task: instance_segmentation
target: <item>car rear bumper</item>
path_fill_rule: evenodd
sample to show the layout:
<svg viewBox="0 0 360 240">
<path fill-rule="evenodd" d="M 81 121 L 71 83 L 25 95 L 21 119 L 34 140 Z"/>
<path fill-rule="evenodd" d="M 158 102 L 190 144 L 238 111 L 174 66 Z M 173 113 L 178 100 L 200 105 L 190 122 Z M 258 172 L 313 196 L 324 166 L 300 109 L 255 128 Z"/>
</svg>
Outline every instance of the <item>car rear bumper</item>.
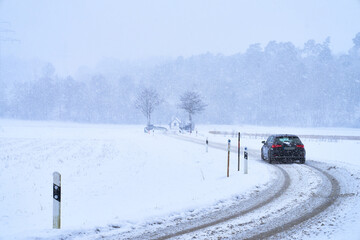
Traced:
<svg viewBox="0 0 360 240">
<path fill-rule="evenodd" d="M 285 163 L 294 162 L 303 162 L 305 161 L 305 157 L 299 156 L 272 156 L 272 160 L 278 162 L 287 162 Z"/>
</svg>

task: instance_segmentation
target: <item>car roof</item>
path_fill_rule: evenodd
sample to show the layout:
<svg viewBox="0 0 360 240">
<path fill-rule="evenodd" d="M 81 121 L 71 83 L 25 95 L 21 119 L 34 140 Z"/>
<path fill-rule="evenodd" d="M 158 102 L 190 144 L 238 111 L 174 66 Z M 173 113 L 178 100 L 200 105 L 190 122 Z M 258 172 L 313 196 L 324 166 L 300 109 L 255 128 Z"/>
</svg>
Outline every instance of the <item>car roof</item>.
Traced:
<svg viewBox="0 0 360 240">
<path fill-rule="evenodd" d="M 297 135 L 291 134 L 275 134 L 270 136 L 277 137 L 299 137 Z"/>
</svg>

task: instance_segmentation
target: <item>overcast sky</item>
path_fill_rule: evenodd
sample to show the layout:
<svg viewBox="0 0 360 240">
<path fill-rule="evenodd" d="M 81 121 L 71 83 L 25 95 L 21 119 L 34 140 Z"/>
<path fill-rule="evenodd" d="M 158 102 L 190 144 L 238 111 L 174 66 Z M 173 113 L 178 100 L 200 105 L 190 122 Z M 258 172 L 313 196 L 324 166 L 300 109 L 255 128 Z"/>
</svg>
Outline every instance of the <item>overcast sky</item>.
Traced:
<svg viewBox="0 0 360 240">
<path fill-rule="evenodd" d="M 35 58 L 53 63 L 59 72 L 72 74 L 80 65 L 93 66 L 101 59 L 109 57 L 123 60 L 146 59 L 154 57 L 165 57 L 190 56 L 208 52 L 228 55 L 245 51 L 251 43 L 261 43 L 263 47 L 271 40 L 292 42 L 300 48 L 307 40 L 312 39 L 322 43 L 329 35 L 331 39 L 331 47 L 334 53 L 346 52 L 352 45 L 352 40 L 360 28 L 360 0 L 250 0 L 246 1 L 234 0 L 130 0 L 126 1 L 112 0 L 0 0 L 0 29 L 12 29 L 14 33 L 1 32 L 2 37 L 19 38 L 20 42 L 1 42 L 0 54 L 17 56 L 27 59 Z"/>
</svg>

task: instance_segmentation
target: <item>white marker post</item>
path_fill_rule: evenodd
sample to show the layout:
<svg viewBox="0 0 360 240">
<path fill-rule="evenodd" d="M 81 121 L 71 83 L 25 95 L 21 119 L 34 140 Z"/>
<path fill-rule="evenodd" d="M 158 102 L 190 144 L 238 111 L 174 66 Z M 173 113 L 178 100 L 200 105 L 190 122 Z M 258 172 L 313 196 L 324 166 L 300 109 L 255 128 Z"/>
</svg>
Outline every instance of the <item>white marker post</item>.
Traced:
<svg viewBox="0 0 360 240">
<path fill-rule="evenodd" d="M 238 134 L 238 171 L 240 171 L 240 131 Z"/>
<path fill-rule="evenodd" d="M 248 174 L 248 156 L 247 147 L 245 147 L 244 150 L 244 174 Z"/>
<path fill-rule="evenodd" d="M 54 172 L 53 175 L 53 228 L 56 229 L 60 229 L 61 225 L 61 177 L 60 173 L 56 172 Z"/>
<path fill-rule="evenodd" d="M 232 140 L 228 139 L 228 152 L 227 167 L 227 177 L 229 177 L 229 169 L 230 165 L 229 167 L 230 163 L 230 145 L 231 141 Z"/>
</svg>

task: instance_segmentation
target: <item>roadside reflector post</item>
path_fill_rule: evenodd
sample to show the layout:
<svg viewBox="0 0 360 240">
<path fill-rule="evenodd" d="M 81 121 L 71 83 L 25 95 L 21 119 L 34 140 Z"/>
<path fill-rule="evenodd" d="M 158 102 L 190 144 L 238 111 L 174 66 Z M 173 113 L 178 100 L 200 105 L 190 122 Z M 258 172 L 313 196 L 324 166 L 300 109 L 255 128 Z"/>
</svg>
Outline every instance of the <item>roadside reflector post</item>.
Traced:
<svg viewBox="0 0 360 240">
<path fill-rule="evenodd" d="M 240 171 L 240 131 L 238 134 L 238 171 Z"/>
<path fill-rule="evenodd" d="M 208 138 L 206 138 L 206 152 L 208 152 Z"/>
<path fill-rule="evenodd" d="M 229 177 L 229 172 L 230 158 L 230 145 L 231 141 L 232 140 L 228 139 L 228 152 L 227 167 L 227 177 Z"/>
<path fill-rule="evenodd" d="M 247 147 L 245 147 L 244 150 L 244 174 L 248 174 L 248 156 Z"/>
<path fill-rule="evenodd" d="M 53 175 L 53 228 L 56 229 L 60 229 L 61 227 L 61 177 L 60 173 L 56 172 L 54 172 Z"/>
</svg>

